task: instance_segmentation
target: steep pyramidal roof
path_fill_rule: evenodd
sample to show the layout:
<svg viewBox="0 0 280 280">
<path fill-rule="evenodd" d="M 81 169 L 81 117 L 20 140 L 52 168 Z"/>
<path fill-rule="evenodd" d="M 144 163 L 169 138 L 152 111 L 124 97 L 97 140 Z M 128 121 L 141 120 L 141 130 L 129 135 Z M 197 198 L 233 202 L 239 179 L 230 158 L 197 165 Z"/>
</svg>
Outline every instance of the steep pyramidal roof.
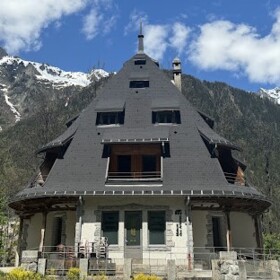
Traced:
<svg viewBox="0 0 280 280">
<path fill-rule="evenodd" d="M 235 199 L 256 201 L 260 204 L 260 208 L 265 209 L 270 204 L 263 195 L 254 188 L 249 186 L 241 186 L 228 183 L 217 157 L 213 157 L 206 146 L 220 147 L 229 151 L 238 147 L 215 132 L 185 98 L 169 79 L 165 73 L 159 69 L 157 63 L 143 52 L 140 51 L 124 64 L 123 68 L 113 77 L 107 83 L 98 95 L 73 123 L 64 134 L 42 148 L 38 152 L 47 152 L 54 148 L 67 145 L 67 149 L 63 156 L 56 159 L 44 185 L 25 189 L 17 195 L 11 205 L 15 207 L 19 203 L 29 199 L 49 197 L 57 197 L 86 195 L 180 195 L 207 198 L 231 197 Z M 106 183 L 106 173 L 108 169 L 108 157 L 104 156 L 105 146 L 114 143 L 161 143 L 163 149 L 168 149 L 168 155 L 163 158 L 162 165 L 162 182 L 147 184 L 136 182 L 113 184 Z M 180 112 L 180 124 L 155 125 L 152 120 L 153 111 L 175 110 Z M 104 126 L 96 125 L 97 114 L 101 112 L 119 112 L 124 111 L 124 123 L 116 126 Z M 145 82 L 145 86 L 139 88 L 137 82 Z"/>
</svg>

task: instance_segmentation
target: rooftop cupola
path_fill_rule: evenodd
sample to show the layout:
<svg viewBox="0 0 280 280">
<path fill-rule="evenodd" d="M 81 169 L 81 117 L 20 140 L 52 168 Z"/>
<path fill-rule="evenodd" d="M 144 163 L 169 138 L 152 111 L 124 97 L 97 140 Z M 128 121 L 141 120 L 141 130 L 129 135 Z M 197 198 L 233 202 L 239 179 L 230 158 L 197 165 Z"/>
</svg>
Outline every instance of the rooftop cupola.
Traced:
<svg viewBox="0 0 280 280">
<path fill-rule="evenodd" d="M 140 23 L 140 29 L 138 37 L 138 53 L 144 53 L 144 36 L 142 30 L 142 20 Z"/>
<path fill-rule="evenodd" d="M 180 59 L 176 57 L 173 61 L 172 63 L 173 69 L 173 78 L 175 86 L 179 89 L 180 92 L 181 90 L 181 74 L 182 72 L 181 67 L 181 63 Z"/>
</svg>

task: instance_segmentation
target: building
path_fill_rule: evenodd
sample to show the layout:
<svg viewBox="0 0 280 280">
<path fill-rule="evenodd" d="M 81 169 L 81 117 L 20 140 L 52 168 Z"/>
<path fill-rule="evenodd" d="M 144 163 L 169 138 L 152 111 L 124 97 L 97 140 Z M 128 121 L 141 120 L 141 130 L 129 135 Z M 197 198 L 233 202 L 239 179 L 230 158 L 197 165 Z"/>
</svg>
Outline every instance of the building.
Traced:
<svg viewBox="0 0 280 280">
<path fill-rule="evenodd" d="M 245 165 L 233 157 L 232 151 L 241 149 L 216 133 L 213 129 L 213 120 L 193 107 L 181 93 L 181 67 L 179 58 L 173 61 L 174 79 L 172 83 L 165 73 L 160 70 L 158 63 L 145 54 L 142 31 L 138 37 L 138 52 L 124 64 L 121 70 L 111 78 L 91 104 L 76 118 L 68 122 L 66 131 L 56 139 L 42 147 L 37 153 L 45 156 L 35 181 L 16 195 L 9 205 L 17 212 L 21 219 L 20 236 L 20 257 L 26 256 L 25 252 L 35 249 L 41 258 L 47 252 L 57 251 L 57 248 L 71 248 L 72 258 L 110 258 L 115 264 L 123 264 L 126 259 L 136 259 L 143 263 L 152 262 L 164 264 L 170 259 L 175 259 L 177 264 L 186 264 L 189 270 L 193 269 L 196 259 L 209 258 L 209 254 L 222 250 L 231 250 L 235 248 L 262 248 L 260 216 L 269 206 L 270 202 L 253 187 L 248 185 L 244 176 Z"/>
</svg>

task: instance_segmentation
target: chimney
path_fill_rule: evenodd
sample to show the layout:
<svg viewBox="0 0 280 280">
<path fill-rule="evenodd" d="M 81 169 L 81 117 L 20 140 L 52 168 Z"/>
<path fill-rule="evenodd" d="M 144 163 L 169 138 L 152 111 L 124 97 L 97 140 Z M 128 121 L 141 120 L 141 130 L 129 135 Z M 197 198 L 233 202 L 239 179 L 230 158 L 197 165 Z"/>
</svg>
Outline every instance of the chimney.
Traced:
<svg viewBox="0 0 280 280">
<path fill-rule="evenodd" d="M 172 63 L 173 69 L 173 78 L 175 86 L 179 89 L 180 93 L 182 91 L 181 84 L 181 72 L 182 74 L 181 67 L 181 62 L 179 58 L 175 58 Z"/>
</svg>

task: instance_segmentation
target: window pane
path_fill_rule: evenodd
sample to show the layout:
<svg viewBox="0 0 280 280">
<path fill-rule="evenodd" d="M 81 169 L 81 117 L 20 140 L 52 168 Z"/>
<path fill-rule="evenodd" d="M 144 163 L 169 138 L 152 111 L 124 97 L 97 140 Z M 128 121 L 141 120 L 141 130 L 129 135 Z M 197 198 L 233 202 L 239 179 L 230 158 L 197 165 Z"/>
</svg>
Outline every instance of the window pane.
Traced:
<svg viewBox="0 0 280 280">
<path fill-rule="evenodd" d="M 171 110 L 166 110 L 164 111 L 156 111 L 152 112 L 152 122 L 155 123 L 174 123 L 179 124 L 181 123 L 180 112 L 181 111 L 175 110 L 177 111 Z"/>
<path fill-rule="evenodd" d="M 134 63 L 136 65 L 145 65 L 146 64 L 146 60 L 142 59 L 138 59 L 140 60 L 135 60 Z"/>
<path fill-rule="evenodd" d="M 102 226 L 103 236 L 108 238 L 108 244 L 118 244 L 118 231 L 119 213 L 116 211 L 112 212 L 103 212 L 102 215 Z"/>
<path fill-rule="evenodd" d="M 129 83 L 130 88 L 145 88 L 149 87 L 149 81 L 130 81 L 130 85 Z"/>
<path fill-rule="evenodd" d="M 166 222 L 165 215 L 165 211 L 149 211 L 148 214 L 148 220 L 149 240 L 149 244 L 165 244 L 165 226 Z"/>
<path fill-rule="evenodd" d="M 120 112 L 98 112 L 97 115 L 96 121 L 96 125 L 102 125 L 119 124 L 123 124 L 124 122 L 124 111 Z"/>
</svg>

